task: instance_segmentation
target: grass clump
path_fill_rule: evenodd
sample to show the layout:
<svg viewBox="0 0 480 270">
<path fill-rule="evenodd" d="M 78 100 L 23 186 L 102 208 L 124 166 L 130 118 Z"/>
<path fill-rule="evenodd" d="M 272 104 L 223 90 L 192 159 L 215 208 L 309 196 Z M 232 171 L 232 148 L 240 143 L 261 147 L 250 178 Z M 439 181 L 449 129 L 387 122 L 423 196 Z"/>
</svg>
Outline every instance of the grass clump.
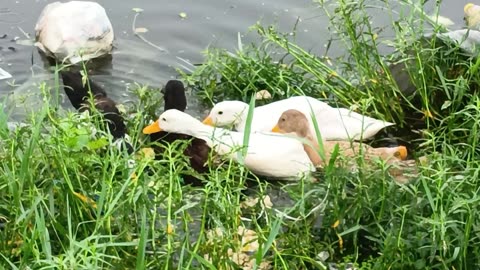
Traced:
<svg viewBox="0 0 480 270">
<path fill-rule="evenodd" d="M 431 21 L 419 4 L 408 1 L 395 2 L 411 12 L 392 14 L 391 30 L 396 35 L 387 42 L 396 49 L 390 55 L 382 55 L 379 49 L 387 40 L 381 35 L 386 29 L 372 28 L 370 8 L 381 8 L 388 11 L 393 2 L 387 1 L 374 6 L 364 1 L 339 1 L 334 4 L 330 1 L 317 1 L 331 20 L 329 28 L 335 35 L 330 44 L 342 45 L 346 52 L 344 56 L 334 60 L 335 65 L 329 65 L 325 57 L 315 55 L 303 49 L 273 27 L 265 27 L 259 24 L 253 27 L 263 40 L 260 47 L 244 46 L 233 54 L 221 49 L 211 48 L 207 51 L 205 64 L 185 78 L 198 89 L 200 96 L 214 101 L 213 94 L 241 88 L 242 92 L 230 91 L 232 98 L 245 100 L 249 93 L 265 89 L 263 81 L 257 79 L 256 74 L 272 74 L 262 80 L 271 79 L 266 89 L 273 93 L 274 100 L 297 94 L 304 94 L 327 100 L 333 106 L 349 107 L 363 114 L 397 123 L 390 133 L 412 143 L 416 156 L 427 155 L 429 163 L 421 166 L 421 175 L 412 183 L 400 186 L 392 183 L 383 170 L 371 171 L 361 168 L 355 174 L 335 168 L 326 168 L 320 182 L 314 188 L 316 195 L 325 199 L 324 214 L 320 228 L 316 228 L 311 222 L 302 228 L 309 239 L 303 245 L 300 239 L 290 239 L 292 246 L 301 247 L 291 253 L 313 258 L 324 250 L 328 250 L 330 256 L 327 262 L 352 262 L 360 267 L 380 269 L 392 268 L 439 269 L 447 268 L 468 269 L 479 265 L 479 261 L 467 254 L 475 253 L 477 242 L 475 220 L 477 204 L 478 146 L 478 76 L 476 70 L 478 59 L 456 45 L 445 41 L 441 35 L 445 30 L 442 26 L 426 27 Z M 288 78 L 299 78 L 294 80 L 285 79 L 284 66 L 289 68 Z M 242 73 L 250 76 L 237 76 L 240 65 Z M 271 63 L 263 64 L 266 58 Z M 311 243 L 312 238 L 319 242 Z M 262 71 L 269 68 L 269 73 Z"/>
</svg>

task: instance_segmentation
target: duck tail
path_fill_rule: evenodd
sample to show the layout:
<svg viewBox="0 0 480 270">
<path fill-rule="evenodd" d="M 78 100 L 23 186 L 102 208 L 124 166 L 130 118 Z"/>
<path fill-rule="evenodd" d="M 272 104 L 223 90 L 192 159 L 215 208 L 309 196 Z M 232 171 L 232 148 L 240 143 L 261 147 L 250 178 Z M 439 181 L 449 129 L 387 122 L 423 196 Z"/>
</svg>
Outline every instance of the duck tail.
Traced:
<svg viewBox="0 0 480 270">
<path fill-rule="evenodd" d="M 404 146 L 398 146 L 397 148 L 396 146 L 395 156 L 396 156 L 402 160 L 406 160 L 408 155 L 408 151 L 406 147 Z"/>
</svg>

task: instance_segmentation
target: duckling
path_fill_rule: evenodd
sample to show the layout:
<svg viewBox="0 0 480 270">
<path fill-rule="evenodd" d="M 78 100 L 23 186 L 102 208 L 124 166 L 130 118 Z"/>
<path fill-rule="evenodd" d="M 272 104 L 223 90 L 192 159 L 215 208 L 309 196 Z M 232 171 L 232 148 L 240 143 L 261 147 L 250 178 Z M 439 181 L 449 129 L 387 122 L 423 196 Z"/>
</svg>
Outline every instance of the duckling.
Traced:
<svg viewBox="0 0 480 270">
<path fill-rule="evenodd" d="M 82 80 L 82 76 L 80 72 L 62 71 L 60 73 L 62 77 L 65 92 L 73 107 L 82 112 L 90 109 L 88 101 L 90 96 L 92 95 L 95 108 L 102 113 L 105 122 L 108 129 L 114 138 L 117 139 L 125 138 L 127 133 L 127 128 L 124 122 L 124 118 L 119 111 L 114 101 L 108 97 L 104 89 L 90 79 L 86 80 L 86 84 L 84 85 Z M 133 153 L 133 147 L 128 143 L 125 144 L 129 153 Z"/>
<path fill-rule="evenodd" d="M 203 124 L 198 120 L 191 116 L 185 113 L 175 109 L 170 109 L 161 114 L 158 120 L 143 129 L 143 134 L 150 134 L 163 131 L 185 134 L 201 139 L 218 154 L 229 158 L 243 164 L 256 174 L 279 179 L 288 180 L 298 179 L 308 174 L 314 170 L 313 165 L 303 148 L 302 144 L 295 138 L 280 136 L 273 134 L 252 133 L 250 135 L 244 159 L 239 153 L 240 149 L 244 149 L 244 132 L 236 132 L 221 128 L 216 128 Z"/>
<path fill-rule="evenodd" d="M 325 140 L 353 140 L 367 139 L 373 136 L 382 129 L 388 126 L 394 125 L 393 123 L 385 122 L 359 114 L 344 108 L 334 108 L 326 103 L 309 96 L 295 96 L 255 108 L 250 128 L 253 132 L 264 131 L 269 131 L 284 111 L 288 109 L 296 109 L 307 115 L 313 113 L 320 129 L 320 133 Z M 248 112 L 249 104 L 239 101 L 224 101 L 216 104 L 209 113 L 208 117 L 204 119 L 203 123 L 208 125 L 221 127 L 226 126 L 233 125 L 237 131 L 242 131 L 245 129 Z M 313 123 L 309 118 L 310 127 L 313 128 Z M 314 137 L 316 140 L 316 133 Z"/>
<path fill-rule="evenodd" d="M 318 152 L 319 146 L 311 131 L 307 117 L 301 112 L 294 109 L 284 111 L 271 131 L 279 133 L 294 133 L 301 138 L 305 138 L 309 142 L 303 144 L 305 150 L 309 156 L 313 164 L 318 167 L 322 167 L 330 160 L 331 154 L 337 145 L 345 157 L 354 157 L 359 155 L 361 150 L 366 160 L 369 160 L 378 157 L 387 161 L 390 159 L 404 160 L 407 156 L 407 149 L 403 146 L 393 147 L 373 148 L 365 144 L 355 142 L 341 141 L 323 141 L 323 144 L 326 161 L 321 158 Z"/>
<path fill-rule="evenodd" d="M 165 145 L 170 144 L 177 140 L 191 140 L 183 154 L 189 157 L 191 167 L 196 171 L 200 173 L 206 172 L 209 168 L 204 165 L 207 163 L 210 150 L 210 148 L 205 141 L 188 135 L 176 133 L 171 133 L 163 131 L 149 134 L 150 142 L 156 142 L 163 146 L 154 146 L 155 153 L 157 160 L 161 158 Z M 162 91 L 164 94 L 164 111 L 175 109 L 182 112 L 186 109 L 187 103 L 185 92 L 185 88 L 182 82 L 177 80 L 169 80 Z M 196 183 L 195 179 L 191 178 L 187 178 L 186 182 Z"/>
</svg>

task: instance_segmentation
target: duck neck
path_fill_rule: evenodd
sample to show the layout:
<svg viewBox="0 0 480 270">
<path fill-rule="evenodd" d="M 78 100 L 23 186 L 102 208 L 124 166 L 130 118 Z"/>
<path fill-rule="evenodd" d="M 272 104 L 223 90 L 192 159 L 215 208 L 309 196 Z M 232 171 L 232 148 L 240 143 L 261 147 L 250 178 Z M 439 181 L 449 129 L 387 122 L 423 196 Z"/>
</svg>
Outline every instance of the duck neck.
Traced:
<svg viewBox="0 0 480 270">
<path fill-rule="evenodd" d="M 240 113 L 236 115 L 235 123 L 234 126 L 237 131 L 244 130 L 245 130 L 248 116 L 249 106 L 246 106 L 244 110 Z"/>
<path fill-rule="evenodd" d="M 190 127 L 182 132 L 182 133 L 196 138 L 199 139 L 205 140 L 210 147 L 213 143 L 213 139 L 214 129 L 220 129 L 203 124 L 200 122 L 188 126 Z"/>
<path fill-rule="evenodd" d="M 204 136 L 205 133 L 211 132 L 210 130 L 212 127 L 205 125 L 199 122 L 198 123 L 196 122 L 197 123 L 193 123 L 186 129 L 185 130 L 185 134 L 188 135 L 195 137 L 199 137 Z"/>
<path fill-rule="evenodd" d="M 318 152 L 319 150 L 319 146 L 317 141 L 315 140 L 313 135 L 309 131 L 303 134 L 298 134 L 297 132 L 297 135 L 308 141 L 302 143 L 304 149 L 312 162 L 316 167 L 321 166 L 324 164 L 324 163 L 321 157 Z"/>
</svg>

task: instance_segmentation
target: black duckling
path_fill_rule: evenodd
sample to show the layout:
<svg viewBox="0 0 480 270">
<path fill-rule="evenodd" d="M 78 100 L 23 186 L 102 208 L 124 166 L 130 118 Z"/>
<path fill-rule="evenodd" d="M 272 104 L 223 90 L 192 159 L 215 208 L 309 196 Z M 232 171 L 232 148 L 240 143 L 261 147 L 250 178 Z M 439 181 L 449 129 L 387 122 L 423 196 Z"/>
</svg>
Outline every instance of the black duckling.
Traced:
<svg viewBox="0 0 480 270">
<path fill-rule="evenodd" d="M 154 133 L 149 135 L 150 142 L 155 142 L 163 146 L 153 146 L 157 159 L 161 158 L 164 148 L 162 147 L 177 140 L 191 140 L 190 144 L 189 144 L 183 154 L 189 157 L 191 167 L 196 171 L 200 173 L 205 173 L 208 169 L 205 165 L 208 159 L 210 148 L 204 140 L 198 139 L 187 135 L 163 132 Z M 171 109 L 176 109 L 181 111 L 185 111 L 187 104 L 185 90 L 183 83 L 177 80 L 169 80 L 162 91 L 164 94 L 164 111 Z M 183 176 L 186 183 L 198 184 L 198 181 L 195 177 Z"/>
<path fill-rule="evenodd" d="M 90 93 L 94 100 L 94 104 L 96 109 L 103 114 L 104 119 L 109 131 L 115 139 L 126 138 L 127 130 L 124 120 L 117 107 L 115 102 L 108 97 L 104 89 L 90 79 L 87 80 L 86 85 L 83 85 L 81 72 L 61 71 L 60 73 L 62 77 L 64 86 L 64 90 L 73 107 L 82 112 L 90 109 L 89 102 Z M 130 154 L 134 151 L 130 144 L 126 143 L 127 150 Z"/>
</svg>

